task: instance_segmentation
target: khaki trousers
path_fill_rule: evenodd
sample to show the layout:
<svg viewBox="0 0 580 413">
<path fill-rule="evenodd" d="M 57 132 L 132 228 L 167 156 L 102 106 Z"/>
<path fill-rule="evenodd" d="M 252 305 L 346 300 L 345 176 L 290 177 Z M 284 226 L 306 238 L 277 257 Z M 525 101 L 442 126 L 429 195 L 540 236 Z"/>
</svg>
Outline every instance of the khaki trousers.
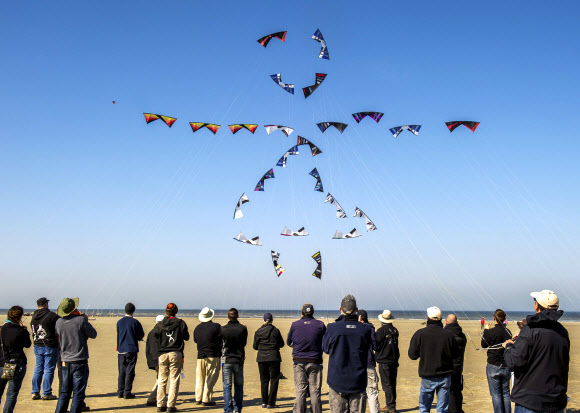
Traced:
<svg viewBox="0 0 580 413">
<path fill-rule="evenodd" d="M 219 377 L 220 357 L 210 357 L 202 359 L 197 359 L 196 378 L 196 389 L 195 394 L 197 403 L 198 402 L 208 403 L 212 401 L 213 389 Z"/>
<path fill-rule="evenodd" d="M 159 370 L 157 396 L 157 407 L 175 407 L 179 390 L 180 376 L 182 369 L 183 356 L 181 352 L 171 352 L 169 353 L 161 354 L 159 357 Z"/>
</svg>

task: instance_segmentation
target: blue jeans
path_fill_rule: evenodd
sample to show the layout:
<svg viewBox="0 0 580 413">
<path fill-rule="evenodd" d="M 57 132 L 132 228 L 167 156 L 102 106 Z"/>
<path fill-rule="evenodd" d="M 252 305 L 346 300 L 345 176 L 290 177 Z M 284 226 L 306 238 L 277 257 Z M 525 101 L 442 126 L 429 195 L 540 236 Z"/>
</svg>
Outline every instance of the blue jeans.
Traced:
<svg viewBox="0 0 580 413">
<path fill-rule="evenodd" d="M 511 413 L 510 394 L 510 387 L 511 371 L 506 367 L 501 367 L 490 364 L 487 364 L 486 368 L 486 372 L 490 394 L 491 394 L 494 413 Z"/>
<path fill-rule="evenodd" d="M 224 409 L 224 413 L 232 413 L 234 410 L 238 413 L 242 413 L 243 391 L 243 386 L 244 382 L 243 373 L 243 364 L 223 364 L 222 374 L 223 380 L 223 387 Z M 232 381 L 234 386 L 234 396 L 232 401 Z"/>
<path fill-rule="evenodd" d="M 88 363 L 66 362 L 62 367 L 63 380 L 55 413 L 66 413 L 72 395 L 72 403 L 70 409 L 70 413 L 80 413 L 84 404 L 85 395 L 89 374 L 89 368 Z"/>
<path fill-rule="evenodd" d="M 36 347 L 35 345 L 34 350 L 36 361 L 32 381 L 32 394 L 40 393 L 40 387 L 42 382 L 43 397 L 44 396 L 52 395 L 52 386 L 58 355 L 58 349 L 49 347 Z M 43 380 L 43 375 L 44 377 L 44 383 Z"/>
<path fill-rule="evenodd" d="M 526 408 L 520 405 L 516 404 L 514 409 L 514 413 L 545 413 L 541 411 L 534 411 Z M 548 412 L 551 413 L 562 413 L 565 411 L 563 410 L 557 410 L 559 411 Z"/>
<path fill-rule="evenodd" d="M 19 392 L 24 378 L 26 373 L 26 364 L 18 364 L 18 368 L 15 375 L 13 380 L 10 381 L 0 380 L 0 402 L 6 388 L 7 387 L 5 403 L 3 409 L 3 413 L 12 413 L 14 410 Z"/>
<path fill-rule="evenodd" d="M 437 393 L 437 402 L 436 413 L 447 413 L 448 411 L 451 382 L 451 376 L 447 376 L 445 377 L 434 377 L 422 378 L 420 391 L 419 404 L 419 409 L 420 413 L 429 413 L 432 405 L 435 393 Z"/>
</svg>

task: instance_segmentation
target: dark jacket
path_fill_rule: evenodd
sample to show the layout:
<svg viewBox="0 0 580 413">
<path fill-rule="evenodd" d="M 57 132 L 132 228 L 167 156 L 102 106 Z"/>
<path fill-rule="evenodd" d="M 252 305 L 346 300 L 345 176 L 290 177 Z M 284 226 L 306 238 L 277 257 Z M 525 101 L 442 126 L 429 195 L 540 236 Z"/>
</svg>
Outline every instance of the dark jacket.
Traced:
<svg viewBox="0 0 580 413">
<path fill-rule="evenodd" d="M 77 314 L 72 314 L 58 319 L 55 330 L 59 338 L 60 357 L 63 362 L 82 362 L 89 359 L 88 339 L 95 339 L 97 336 L 97 332 L 84 316 Z"/>
<path fill-rule="evenodd" d="M 500 324 L 496 324 L 495 327 L 484 330 L 481 342 L 481 347 L 486 348 L 494 346 L 498 349 L 488 350 L 487 353 L 487 363 L 497 366 L 505 367 L 504 357 L 504 349 L 499 345 L 512 338 L 512 335 L 509 329 L 505 326 Z"/>
<path fill-rule="evenodd" d="M 375 353 L 377 363 L 392 365 L 390 366 L 397 366 L 399 365 L 398 361 L 400 356 L 398 343 L 399 333 L 397 329 L 391 323 L 385 323 L 377 330 L 376 334 L 378 343 L 378 347 Z"/>
<path fill-rule="evenodd" d="M 329 325 L 323 338 L 323 351 L 329 355 L 329 365 L 327 379 L 328 385 L 335 391 L 339 393 L 360 393 L 365 391 L 367 384 L 368 351 L 372 346 L 372 337 L 371 328 L 368 324 L 360 323 L 356 316 L 347 316 L 342 320 Z"/>
<path fill-rule="evenodd" d="M 159 364 L 159 345 L 157 340 L 155 336 L 155 327 L 147 334 L 146 345 L 146 349 L 145 351 L 147 363 L 148 368 L 154 370 Z"/>
<path fill-rule="evenodd" d="M 159 354 L 164 354 L 172 352 L 179 352 L 183 353 L 185 342 L 189 340 L 190 336 L 186 323 L 181 319 L 174 317 L 166 317 L 154 327 L 154 334 L 157 341 Z"/>
<path fill-rule="evenodd" d="M 294 362 L 301 363 L 309 363 L 322 364 L 322 345 L 323 337 L 326 331 L 326 327 L 323 322 L 310 316 L 305 316 L 302 318 L 292 323 L 291 327 L 288 334 L 286 343 L 293 348 L 292 353 Z"/>
<path fill-rule="evenodd" d="M 372 344 L 368 351 L 367 363 L 367 367 L 370 368 L 374 368 L 376 365 L 375 351 L 378 349 L 378 343 L 376 334 L 375 329 L 373 325 L 369 323 L 364 323 L 367 325 L 371 328 L 371 340 Z"/>
<path fill-rule="evenodd" d="M 55 313 L 46 308 L 42 308 L 33 312 L 30 325 L 31 325 L 32 334 L 34 346 L 39 347 L 43 347 L 58 348 L 58 341 L 55 330 L 56 322 L 60 317 Z"/>
<path fill-rule="evenodd" d="M 23 364 L 27 364 L 27 359 L 23 348 L 30 348 L 32 343 L 31 344 L 30 334 L 26 328 L 8 321 L 0 328 L 0 332 L 2 343 L 2 349 L 0 349 L 0 367 L 4 366 L 5 362 L 13 362 Z"/>
<path fill-rule="evenodd" d="M 197 352 L 198 350 L 197 358 L 200 359 L 217 357 L 221 356 L 220 324 L 216 323 L 211 321 L 199 323 L 194 330 L 194 342 L 197 343 Z"/>
<path fill-rule="evenodd" d="M 264 324 L 255 333 L 254 337 L 253 348 L 258 351 L 256 362 L 267 362 L 276 361 L 281 362 L 280 348 L 284 347 L 284 342 L 279 329 L 270 324 Z"/>
<path fill-rule="evenodd" d="M 452 375 L 454 371 L 453 360 L 460 356 L 460 352 L 453 333 L 451 331 L 443 329 L 442 322 L 428 319 L 426 327 L 416 331 L 411 340 L 408 352 L 409 358 L 413 360 L 420 358 L 419 365 L 419 376 L 423 378 L 436 377 L 444 377 Z"/>
<path fill-rule="evenodd" d="M 222 363 L 227 364 L 243 364 L 245 359 L 245 348 L 247 341 L 248 332 L 246 326 L 242 325 L 237 321 L 230 321 L 220 329 L 220 334 L 222 342 Z"/>
<path fill-rule="evenodd" d="M 514 372 L 515 378 L 511 396 L 512 401 L 528 409 L 535 411 L 556 411 L 564 409 L 567 404 L 567 386 L 568 382 L 570 342 L 567 330 L 557 321 L 564 311 L 550 310 L 545 310 L 541 312 L 527 317 L 527 325 L 522 328 L 513 345 L 508 344 L 504 356 L 506 364 Z"/>
<path fill-rule="evenodd" d="M 135 353 L 139 352 L 139 341 L 143 340 L 144 336 L 144 332 L 141 323 L 137 320 L 130 316 L 125 316 L 118 321 L 117 326 L 117 349 L 119 353 Z"/>
<path fill-rule="evenodd" d="M 467 339 L 461 328 L 457 322 L 446 324 L 445 329 L 452 332 L 455 336 L 455 340 L 459 349 L 460 356 L 453 359 L 454 371 L 457 373 L 461 374 L 463 370 L 464 360 L 464 355 L 467 342 Z"/>
</svg>

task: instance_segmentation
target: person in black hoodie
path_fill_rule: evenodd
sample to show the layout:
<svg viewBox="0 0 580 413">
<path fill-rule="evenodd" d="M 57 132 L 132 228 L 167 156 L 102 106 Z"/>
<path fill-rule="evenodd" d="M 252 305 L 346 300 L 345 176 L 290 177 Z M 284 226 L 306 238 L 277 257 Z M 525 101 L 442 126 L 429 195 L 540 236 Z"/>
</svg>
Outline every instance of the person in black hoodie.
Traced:
<svg viewBox="0 0 580 413">
<path fill-rule="evenodd" d="M 41 400 L 40 389 L 42 383 L 42 400 L 56 400 L 57 398 L 52 392 L 52 387 L 58 356 L 58 341 L 55 330 L 56 322 L 59 318 L 57 314 L 49 310 L 48 306 L 49 300 L 44 297 L 37 299 L 37 305 L 38 309 L 32 314 L 31 325 L 34 347 L 34 352 L 36 361 L 32 381 L 32 400 Z"/>
<path fill-rule="evenodd" d="M 420 358 L 419 365 L 419 375 L 422 379 L 421 383 L 419 403 L 420 412 L 429 412 L 436 392 L 437 396 L 437 411 L 447 412 L 449 401 L 449 390 L 451 386 L 451 377 L 454 372 L 453 360 L 461 355 L 453 333 L 444 329 L 441 320 L 441 310 L 436 307 L 429 307 L 427 311 L 427 323 L 426 327 L 416 331 L 411 340 L 408 352 L 409 357 L 412 361 Z"/>
<path fill-rule="evenodd" d="M 392 325 L 394 318 L 390 310 L 384 310 L 382 314 L 377 317 L 382 325 L 376 332 L 378 348 L 375 354 L 379 367 L 380 382 L 385 393 L 386 407 L 380 410 L 388 413 L 392 413 L 396 412 L 396 385 L 400 354 L 398 345 L 399 331 Z"/>
<path fill-rule="evenodd" d="M 261 384 L 262 408 L 275 408 L 280 375 L 280 369 L 281 359 L 280 350 L 284 345 L 284 341 L 278 328 L 272 325 L 273 317 L 271 313 L 266 313 L 263 318 L 265 323 L 255 332 L 253 346 L 254 350 L 257 350 L 257 359 Z"/>
<path fill-rule="evenodd" d="M 464 356 L 467 339 L 457 321 L 457 318 L 455 314 L 449 314 L 446 319 L 446 324 L 445 329 L 451 331 L 455 336 L 455 340 L 459 348 L 460 356 L 453 359 L 454 372 L 451 377 L 450 399 L 448 413 L 464 413 L 462 408 L 463 400 L 462 389 L 463 391 L 463 378 L 462 374 L 464 362 Z"/>
<path fill-rule="evenodd" d="M 22 383 L 26 373 L 27 358 L 24 352 L 24 348 L 30 348 L 31 344 L 30 335 L 26 327 L 22 325 L 23 308 L 19 306 L 12 306 L 7 314 L 7 319 L 4 324 L 0 329 L 0 367 L 4 367 L 5 363 L 17 364 L 13 380 L 8 381 L 0 379 L 0 403 L 7 386 L 6 397 L 3 413 L 13 413 Z"/>
<path fill-rule="evenodd" d="M 240 324 L 238 320 L 239 314 L 237 308 L 231 308 L 228 312 L 228 323 L 220 328 L 220 333 L 222 344 L 222 369 L 223 387 L 224 409 L 224 413 L 230 413 L 234 410 L 238 413 L 242 413 L 243 401 L 243 385 L 244 381 L 243 372 L 243 367 L 245 359 L 245 347 L 247 343 L 248 332 L 246 326 Z M 234 387 L 234 394 L 232 399 L 232 383 Z"/>
<path fill-rule="evenodd" d="M 511 396 L 511 400 L 515 403 L 515 413 L 553 412 L 558 413 L 563 412 L 567 405 L 567 390 L 570 356 L 570 339 L 567 331 L 558 321 L 564 312 L 559 309 L 559 301 L 557 296 L 552 290 L 530 293 L 534 300 L 534 306 L 535 314 L 526 318 L 527 323 L 522 328 L 518 336 L 513 340 L 508 340 L 502 345 L 505 349 L 504 358 L 507 366 L 514 371 L 515 378 Z"/>
<path fill-rule="evenodd" d="M 148 334 L 146 340 L 146 349 L 145 351 L 147 363 L 148 368 L 156 371 L 156 378 L 155 385 L 152 390 L 146 402 L 147 406 L 157 406 L 158 375 L 159 367 L 159 349 L 157 340 L 155 337 L 155 327 Z M 156 325 L 162 322 L 164 318 L 163 314 L 156 317 Z"/>
</svg>

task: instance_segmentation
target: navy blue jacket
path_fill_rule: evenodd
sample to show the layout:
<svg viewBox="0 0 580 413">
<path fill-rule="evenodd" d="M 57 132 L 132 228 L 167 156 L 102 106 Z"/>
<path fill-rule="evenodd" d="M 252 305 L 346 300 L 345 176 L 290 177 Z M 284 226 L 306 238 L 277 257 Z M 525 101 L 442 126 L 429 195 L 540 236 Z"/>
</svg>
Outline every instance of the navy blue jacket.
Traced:
<svg viewBox="0 0 580 413">
<path fill-rule="evenodd" d="M 139 352 L 139 347 L 138 342 L 144 339 L 144 331 L 140 322 L 132 317 L 128 316 L 125 316 L 118 321 L 117 326 L 117 349 L 119 353 L 135 353 Z"/>
<path fill-rule="evenodd" d="M 374 352 L 378 350 L 378 345 L 377 334 L 376 334 L 374 326 L 369 323 L 365 325 L 367 325 L 371 327 L 371 332 L 372 346 L 369 348 L 368 353 L 367 367 L 371 368 L 376 367 L 376 363 L 375 354 Z"/>
<path fill-rule="evenodd" d="M 326 331 L 326 327 L 323 322 L 310 316 L 306 316 L 292 323 L 290 330 L 287 337 L 287 345 L 293 347 L 292 353 L 294 362 L 311 363 L 322 364 L 322 345 L 323 337 Z"/>
<path fill-rule="evenodd" d="M 347 316 L 342 320 L 329 325 L 323 339 L 323 351 L 329 355 L 329 365 L 327 379 L 328 385 L 335 391 L 339 393 L 360 393 L 365 392 L 367 381 L 368 352 L 372 347 L 372 330 L 370 325 L 358 322 L 357 316 Z"/>
</svg>

